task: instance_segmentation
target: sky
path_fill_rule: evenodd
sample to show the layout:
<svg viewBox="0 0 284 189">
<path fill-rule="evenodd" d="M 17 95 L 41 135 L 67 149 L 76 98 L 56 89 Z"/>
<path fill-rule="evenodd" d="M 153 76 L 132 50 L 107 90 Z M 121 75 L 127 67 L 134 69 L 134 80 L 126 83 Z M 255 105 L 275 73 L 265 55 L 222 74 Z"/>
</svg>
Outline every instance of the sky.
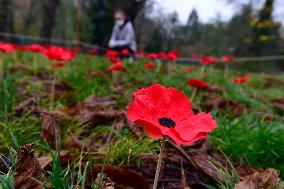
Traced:
<svg viewBox="0 0 284 189">
<path fill-rule="evenodd" d="M 171 12 L 175 11 L 178 13 L 180 21 L 183 23 L 186 23 L 189 15 L 192 9 L 195 8 L 197 9 L 201 22 L 209 22 L 216 18 L 218 13 L 221 17 L 221 20 L 226 21 L 230 19 L 235 13 L 238 9 L 239 6 L 237 6 L 233 4 L 229 4 L 224 0 L 155 0 L 156 4 L 155 8 L 157 9 L 162 8 L 167 12 Z M 275 7 L 274 16 L 276 20 L 282 22 L 284 25 L 284 0 L 275 0 Z M 260 0 L 259 6 L 262 6 L 264 0 Z M 243 2 L 250 1 L 248 0 L 240 0 Z"/>
</svg>

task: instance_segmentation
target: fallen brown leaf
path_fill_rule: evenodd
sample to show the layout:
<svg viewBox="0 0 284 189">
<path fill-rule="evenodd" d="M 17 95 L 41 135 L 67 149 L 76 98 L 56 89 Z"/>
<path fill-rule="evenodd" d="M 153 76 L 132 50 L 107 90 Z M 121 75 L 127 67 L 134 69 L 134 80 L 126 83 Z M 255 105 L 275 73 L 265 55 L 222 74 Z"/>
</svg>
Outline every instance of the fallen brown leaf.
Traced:
<svg viewBox="0 0 284 189">
<path fill-rule="evenodd" d="M 33 111 L 36 109 L 37 99 L 34 97 L 29 97 L 29 98 L 25 100 L 17 105 L 16 104 L 15 111 L 17 116 L 19 116 L 22 112 L 22 111 L 26 110 Z"/>
<path fill-rule="evenodd" d="M 32 189 L 30 188 L 37 189 L 44 189 L 44 187 L 42 186 L 36 181 L 33 179 L 40 179 L 42 171 L 42 170 L 39 163 L 37 159 L 34 155 L 34 152 L 31 144 L 26 144 L 18 149 L 17 154 L 17 161 L 15 170 L 14 183 L 14 188 L 17 189 Z"/>
<path fill-rule="evenodd" d="M 234 189 L 276 189 L 278 184 L 279 184 L 280 179 L 279 176 L 279 171 L 270 168 L 265 170 L 260 170 L 248 176 L 241 178 L 241 181 L 235 185 Z M 279 186 L 279 189 L 283 187 Z"/>
<path fill-rule="evenodd" d="M 61 133 L 60 125 L 60 121 L 58 118 L 51 114 L 42 114 L 42 120 L 43 118 L 42 125 L 41 138 L 44 140 L 54 149 L 56 148 L 57 142 L 60 137 Z"/>
<path fill-rule="evenodd" d="M 109 179 L 115 183 L 114 186 L 117 189 L 133 188 L 136 189 L 148 189 L 149 187 L 146 178 L 139 174 L 135 172 L 122 168 L 117 168 L 110 166 L 97 166 L 91 171 L 93 172 L 87 176 L 92 177 L 87 180 L 90 180 L 91 182 L 91 178 L 95 178 L 96 178 L 99 173 L 103 172 Z"/>
<path fill-rule="evenodd" d="M 43 156 L 39 158 L 38 159 L 41 169 L 44 170 L 49 164 L 50 166 L 51 161 L 52 163 L 52 159 L 51 155 L 45 155 L 47 156 Z"/>
<path fill-rule="evenodd" d="M 47 154 L 47 155 L 40 157 L 38 159 L 41 169 L 43 170 L 49 166 L 53 160 L 51 154 Z M 68 162 L 71 158 L 72 157 L 69 152 L 70 151 L 62 150 L 59 155 L 60 155 L 61 163 L 62 164 L 67 161 Z"/>
<path fill-rule="evenodd" d="M 195 153 L 190 154 L 190 156 L 191 159 L 198 168 L 206 174 L 216 181 L 221 182 L 223 181 L 223 179 L 222 177 L 214 167 L 209 163 L 210 161 L 207 154 Z"/>
</svg>

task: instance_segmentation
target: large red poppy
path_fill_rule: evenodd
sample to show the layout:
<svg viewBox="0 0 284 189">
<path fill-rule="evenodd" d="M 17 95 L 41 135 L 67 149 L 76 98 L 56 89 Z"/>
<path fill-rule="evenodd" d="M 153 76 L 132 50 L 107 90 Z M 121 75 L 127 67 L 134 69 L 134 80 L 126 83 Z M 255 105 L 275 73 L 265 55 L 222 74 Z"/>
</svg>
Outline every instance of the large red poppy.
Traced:
<svg viewBox="0 0 284 189">
<path fill-rule="evenodd" d="M 12 52 L 16 51 L 16 45 L 14 44 L 8 43 L 4 43 L 0 42 L 0 51 L 3 51 L 7 53 L 14 53 Z"/>
<path fill-rule="evenodd" d="M 200 79 L 190 79 L 189 78 L 188 83 L 190 86 L 195 87 L 201 89 L 205 89 L 209 87 L 209 84 L 204 81 Z"/>
<path fill-rule="evenodd" d="M 73 59 L 76 55 L 76 53 L 72 52 L 69 51 L 61 47 L 55 46 L 51 46 L 49 47 L 43 51 L 43 53 L 47 58 L 51 60 L 64 61 L 69 61 Z"/>
<path fill-rule="evenodd" d="M 146 132 L 153 138 L 159 138 L 163 136 L 168 136 L 174 140 L 178 144 L 190 144 L 200 139 L 205 137 L 217 127 L 217 123 L 212 118 L 210 114 L 202 113 L 204 112 L 195 115 L 192 111 L 190 101 L 186 95 L 180 91 L 174 88 L 167 88 L 159 84 L 155 84 L 147 88 L 140 89 L 134 93 L 134 98 L 128 109 L 127 114 L 128 119 L 136 124 L 144 127 Z"/>
<path fill-rule="evenodd" d="M 247 75 L 242 75 L 244 76 L 237 77 L 233 79 L 233 83 L 238 84 L 243 84 L 249 81 L 250 79 L 251 78 Z"/>
</svg>

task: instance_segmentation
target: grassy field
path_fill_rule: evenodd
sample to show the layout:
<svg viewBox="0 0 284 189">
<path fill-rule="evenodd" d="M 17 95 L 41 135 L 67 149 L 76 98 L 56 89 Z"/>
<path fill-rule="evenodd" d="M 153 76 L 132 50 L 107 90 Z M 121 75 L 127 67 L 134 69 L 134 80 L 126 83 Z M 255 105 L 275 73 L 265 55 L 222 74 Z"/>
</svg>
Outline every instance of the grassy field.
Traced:
<svg viewBox="0 0 284 189">
<path fill-rule="evenodd" d="M 200 78 L 200 67 L 194 67 L 192 72 L 187 72 L 188 66 L 182 65 L 170 64 L 170 69 L 166 63 L 155 63 L 155 69 L 145 69 L 144 64 L 150 61 L 141 59 L 133 62 L 125 60 L 123 64 L 126 71 L 112 73 L 106 70 L 112 64 L 106 58 L 84 54 L 80 54 L 73 60 L 65 64 L 65 68 L 51 69 L 51 62 L 47 60 L 40 54 L 34 54 L 27 52 L 18 52 L 14 54 L 5 54 L 0 57 L 0 147 L 1 159 L 8 157 L 11 161 L 7 171 L 1 170 L 0 188 L 10 188 L 13 182 L 13 174 L 16 158 L 16 149 L 25 144 L 33 144 L 37 158 L 53 153 L 53 162 L 48 175 L 43 182 L 58 188 L 89 188 L 83 184 L 87 178 L 83 168 L 78 171 L 83 161 L 89 165 L 110 165 L 134 170 L 145 175 L 145 162 L 141 157 L 146 154 L 159 153 L 159 141 L 151 139 L 145 135 L 141 137 L 137 137 L 128 126 L 129 124 L 123 116 L 122 120 L 115 120 L 116 125 L 104 120 L 85 123 L 80 120 L 73 120 L 67 119 L 60 122 L 61 133 L 60 137 L 61 145 L 57 147 L 57 151 L 52 150 L 40 137 L 42 129 L 43 119 L 36 113 L 37 109 L 44 109 L 50 112 L 67 107 L 83 101 L 91 95 L 99 97 L 111 97 L 117 102 L 109 108 L 113 110 L 126 110 L 133 97 L 133 92 L 140 88 L 149 86 L 154 83 L 160 83 L 167 87 L 174 87 L 184 92 L 189 98 L 193 98 L 192 105 L 195 112 L 210 111 L 218 123 L 218 127 L 210 136 L 210 146 L 208 150 L 212 158 L 225 160 L 237 167 L 245 165 L 264 169 L 271 168 L 280 170 L 283 179 L 284 171 L 284 114 L 283 109 L 284 101 L 284 75 L 270 75 L 262 73 L 251 73 L 229 70 L 229 74 L 225 78 L 223 70 L 208 66 L 203 79 L 211 85 L 218 86 L 218 89 L 196 90 L 187 84 L 189 78 Z M 192 188 L 209 188 L 208 184 L 214 188 L 232 188 L 239 179 L 231 175 L 224 177 L 227 182 L 221 184 L 209 178 L 204 181 L 199 179 L 192 181 L 193 176 L 186 172 L 187 181 Z M 71 154 L 73 164 L 64 165 L 60 166 L 59 152 L 64 150 Z M 244 84 L 232 84 L 232 78 L 248 73 L 250 81 Z M 30 98 L 34 98 L 36 102 L 31 107 L 29 103 L 20 108 L 18 104 Z M 54 101 L 49 97 L 53 82 L 55 82 Z M 185 148 L 189 154 L 200 147 L 193 146 Z M 167 153 L 175 153 L 175 149 L 167 145 Z M 72 183 L 72 178 L 76 180 L 76 184 Z M 192 96 L 194 89 L 197 95 Z M 147 175 L 147 179 L 151 182 L 151 178 Z M 80 143 L 84 144 L 80 149 Z M 164 176 L 168 178 L 166 172 Z M 155 169 L 155 160 L 153 169 Z"/>
</svg>

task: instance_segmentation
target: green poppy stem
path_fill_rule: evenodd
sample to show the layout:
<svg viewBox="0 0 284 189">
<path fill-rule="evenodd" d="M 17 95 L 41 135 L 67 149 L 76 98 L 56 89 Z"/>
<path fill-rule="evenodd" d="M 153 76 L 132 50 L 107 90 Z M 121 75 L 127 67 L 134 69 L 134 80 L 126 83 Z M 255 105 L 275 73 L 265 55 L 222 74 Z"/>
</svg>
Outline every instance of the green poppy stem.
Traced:
<svg viewBox="0 0 284 189">
<path fill-rule="evenodd" d="M 224 78 L 226 78 L 228 75 L 229 71 L 229 67 L 228 62 L 225 66 L 224 74 Z"/>
<path fill-rule="evenodd" d="M 36 61 L 36 56 L 33 52 L 33 57 L 32 55 L 33 61 L 33 70 L 35 77 L 37 73 L 37 61 L 36 63 L 37 59 Z"/>
<path fill-rule="evenodd" d="M 200 74 L 202 79 L 203 79 L 205 72 L 205 70 L 206 66 L 204 65 L 202 65 L 201 69 L 201 73 Z"/>
<path fill-rule="evenodd" d="M 53 78 L 51 86 L 50 102 L 50 108 L 49 108 L 51 112 L 53 110 L 53 106 L 54 102 L 55 91 L 56 77 L 56 70 L 53 70 Z"/>
<path fill-rule="evenodd" d="M 210 67 L 209 73 L 210 75 L 213 74 L 214 69 L 212 64 Z"/>
<path fill-rule="evenodd" d="M 164 135 L 161 142 L 160 151 L 159 157 L 156 170 L 154 182 L 153 187 L 153 189 L 157 189 L 159 177 L 161 166 L 163 154 L 165 146 L 165 138 Z"/>
<path fill-rule="evenodd" d="M 157 68 L 156 69 L 156 73 L 159 73 L 161 69 L 161 60 L 160 60 L 156 62 Z"/>
<path fill-rule="evenodd" d="M 191 96 L 190 101 L 192 102 L 196 94 L 198 89 L 196 88 L 194 88 Z"/>
</svg>

